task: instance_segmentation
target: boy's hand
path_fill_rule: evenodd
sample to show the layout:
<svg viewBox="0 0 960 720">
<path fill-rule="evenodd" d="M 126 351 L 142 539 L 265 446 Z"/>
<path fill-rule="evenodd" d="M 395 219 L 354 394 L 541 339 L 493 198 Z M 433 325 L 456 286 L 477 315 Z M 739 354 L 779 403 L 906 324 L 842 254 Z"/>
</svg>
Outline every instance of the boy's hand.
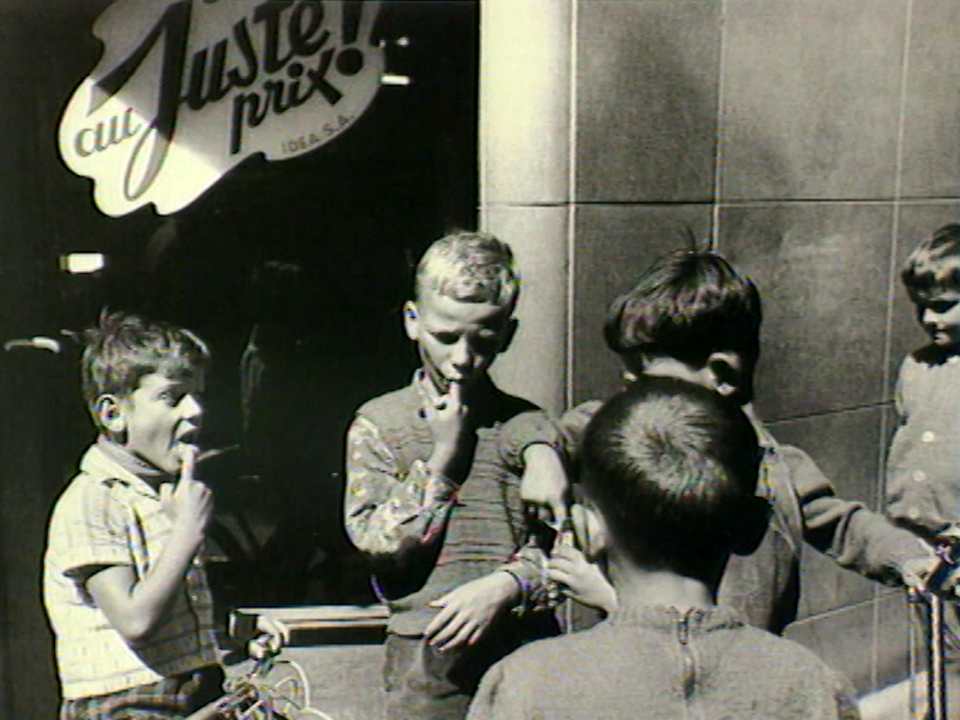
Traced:
<svg viewBox="0 0 960 720">
<path fill-rule="evenodd" d="M 547 577 L 563 586 L 565 595 L 583 604 L 609 612 L 615 610 L 617 606 L 616 592 L 597 564 L 589 562 L 581 551 L 571 546 L 557 546 L 547 564 Z"/>
<path fill-rule="evenodd" d="M 431 602 L 429 606 L 442 609 L 425 630 L 425 641 L 443 651 L 465 644 L 472 645 L 479 640 L 501 610 L 518 597 L 520 590 L 515 579 L 509 573 L 497 571 L 478 579 L 466 583 L 440 598 Z"/>
<path fill-rule="evenodd" d="M 523 454 L 525 468 L 520 487 L 521 499 L 528 517 L 554 527 L 559 527 L 567 518 L 568 497 L 570 485 L 563 462 L 555 449 L 548 445 L 537 443 L 526 448 Z"/>
<path fill-rule="evenodd" d="M 428 390 L 422 391 L 423 403 L 423 414 L 431 430 L 435 448 L 427 464 L 434 471 L 456 480 L 464 455 L 470 454 L 469 441 L 472 436 L 469 420 L 469 408 L 463 403 L 462 396 L 463 388 L 461 383 L 452 382 L 446 395 L 438 395 Z"/>
<path fill-rule="evenodd" d="M 183 533 L 189 541 L 195 541 L 198 546 L 202 542 L 205 530 L 212 516 L 213 508 L 212 492 L 207 486 L 193 477 L 196 458 L 196 448 L 185 450 L 179 479 L 169 498 L 167 508 L 172 517 L 175 532 Z"/>
</svg>

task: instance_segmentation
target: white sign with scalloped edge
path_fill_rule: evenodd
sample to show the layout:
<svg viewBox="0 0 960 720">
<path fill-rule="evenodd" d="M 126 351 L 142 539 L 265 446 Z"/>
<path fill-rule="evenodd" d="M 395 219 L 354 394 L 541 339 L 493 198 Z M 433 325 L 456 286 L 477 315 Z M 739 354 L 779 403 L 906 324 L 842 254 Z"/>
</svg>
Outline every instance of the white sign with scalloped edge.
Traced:
<svg viewBox="0 0 960 720">
<path fill-rule="evenodd" d="M 160 214 L 170 214 L 187 206 L 243 160 L 260 152 L 270 161 L 290 158 L 316 149 L 349 129 L 370 105 L 379 88 L 384 66 L 383 47 L 370 40 L 380 2 L 317 0 L 118 0 L 97 19 L 93 32 L 105 45 L 99 63 L 72 95 L 61 118 L 58 141 L 62 159 L 74 173 L 93 179 L 96 205 L 108 216 L 121 216 L 152 202 Z"/>
</svg>

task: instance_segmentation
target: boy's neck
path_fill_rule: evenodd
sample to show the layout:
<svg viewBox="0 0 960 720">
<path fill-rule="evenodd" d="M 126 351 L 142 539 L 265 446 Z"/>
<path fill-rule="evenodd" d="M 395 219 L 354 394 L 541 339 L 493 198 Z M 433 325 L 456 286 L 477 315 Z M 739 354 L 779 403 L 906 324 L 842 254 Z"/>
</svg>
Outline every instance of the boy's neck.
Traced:
<svg viewBox="0 0 960 720">
<path fill-rule="evenodd" d="M 159 469 L 134 455 L 130 450 L 106 435 L 100 435 L 97 440 L 97 446 L 111 459 L 129 472 L 137 476 L 152 486 L 157 487 L 167 476 Z"/>
<path fill-rule="evenodd" d="M 693 608 L 708 609 L 715 607 L 720 572 L 716 581 L 703 579 L 681 574 L 671 570 L 642 568 L 628 563 L 620 562 L 612 556 L 611 576 L 621 604 L 673 607 L 683 611 Z"/>
</svg>

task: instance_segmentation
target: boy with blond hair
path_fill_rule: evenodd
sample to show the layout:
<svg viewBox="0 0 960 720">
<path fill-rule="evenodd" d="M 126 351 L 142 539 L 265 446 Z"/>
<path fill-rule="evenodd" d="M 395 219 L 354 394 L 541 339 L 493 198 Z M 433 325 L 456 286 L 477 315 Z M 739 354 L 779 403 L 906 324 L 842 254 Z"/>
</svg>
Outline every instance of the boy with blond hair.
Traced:
<svg viewBox="0 0 960 720">
<path fill-rule="evenodd" d="M 223 673 L 214 632 L 213 603 L 199 554 L 212 509 L 211 491 L 192 476 L 203 412 L 200 398 L 210 357 L 206 345 L 189 331 L 120 312 L 104 313 L 97 327 L 87 332 L 82 362 L 83 393 L 100 435 L 81 458 L 79 471 L 58 499 L 51 517 L 44 563 L 44 603 L 56 638 L 56 655 L 62 693 L 61 720 L 154 720 L 181 718 L 221 696 Z"/>
<path fill-rule="evenodd" d="M 671 719 L 683 717 L 797 720 L 837 720 L 857 717 L 851 684 L 804 647 L 750 626 L 737 611 L 715 604 L 718 586 L 731 551 L 748 551 L 765 529 L 764 501 L 755 494 L 761 453 L 752 424 L 735 403 L 704 387 L 672 378 L 643 377 L 609 400 L 590 420 L 580 453 L 582 487 L 607 537 L 619 605 L 606 621 L 586 631 L 527 645 L 493 667 L 486 675 L 471 707 L 470 720 L 594 720 Z"/>
<path fill-rule="evenodd" d="M 403 306 L 406 335 L 417 345 L 421 365 L 408 386 L 369 401 L 359 408 L 347 435 L 346 529 L 354 545 L 370 558 L 376 572 L 375 587 L 390 609 L 384 671 L 388 719 L 463 719 L 478 680 L 487 667 L 526 640 L 550 631 L 549 614 L 522 612 L 538 601 L 543 570 L 541 554 L 524 546 L 525 532 L 518 477 L 501 457 L 500 427 L 507 421 L 524 415 L 524 425 L 543 442 L 559 442 L 559 435 L 545 415 L 527 401 L 504 393 L 493 384 L 486 370 L 508 346 L 518 324 L 513 315 L 520 287 L 512 253 L 508 245 L 485 233 L 459 232 L 437 240 L 425 253 L 416 270 L 414 298 Z"/>
</svg>

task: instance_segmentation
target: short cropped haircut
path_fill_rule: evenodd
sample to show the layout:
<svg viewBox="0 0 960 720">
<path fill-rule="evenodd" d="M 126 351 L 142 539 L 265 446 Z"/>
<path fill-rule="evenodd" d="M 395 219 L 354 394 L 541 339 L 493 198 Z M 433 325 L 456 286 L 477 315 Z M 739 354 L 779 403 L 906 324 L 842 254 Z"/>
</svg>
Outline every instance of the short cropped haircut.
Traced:
<svg viewBox="0 0 960 720">
<path fill-rule="evenodd" d="M 604 328 L 604 337 L 609 348 L 620 355 L 626 366 L 639 374 L 642 370 L 642 354 L 651 353 L 669 356 L 698 367 L 704 365 L 711 354 L 720 351 L 735 351 L 743 363 L 743 380 L 739 399 L 745 403 L 753 397 L 753 377 L 760 350 L 760 333 L 762 310 L 759 291 L 751 280 L 740 274 L 721 256 L 715 253 L 682 250 L 670 253 L 660 258 L 644 273 L 635 287 L 611 302 Z"/>
<path fill-rule="evenodd" d="M 737 548 L 748 523 L 748 507 L 755 495 L 761 453 L 753 426 L 736 403 L 704 387 L 673 378 L 643 376 L 605 403 L 587 426 L 582 452 L 583 487 L 604 517 L 616 547 L 637 565 L 661 565 L 676 570 L 710 566 L 719 556 Z"/>
<path fill-rule="evenodd" d="M 917 246 L 905 262 L 901 272 L 901 279 L 914 302 L 922 302 L 943 291 L 960 291 L 960 224 L 952 223 L 941 227 Z"/>
<path fill-rule="evenodd" d="M 127 397 L 138 388 L 141 378 L 152 373 L 158 373 L 173 379 L 187 379 L 206 370 L 210 362 L 210 351 L 204 342 L 188 330 L 164 323 L 150 321 L 131 313 L 105 310 L 100 316 L 98 324 L 84 333 L 85 346 L 81 362 L 82 387 L 85 400 L 95 419 L 98 398 L 105 394 Z"/>
<path fill-rule="evenodd" d="M 455 232 L 434 242 L 423 255 L 417 267 L 415 279 L 415 295 L 418 300 L 428 291 L 466 302 L 486 302 L 502 306 L 512 312 L 519 297 L 520 278 L 511 247 L 490 234 L 479 232 Z"/>
</svg>

